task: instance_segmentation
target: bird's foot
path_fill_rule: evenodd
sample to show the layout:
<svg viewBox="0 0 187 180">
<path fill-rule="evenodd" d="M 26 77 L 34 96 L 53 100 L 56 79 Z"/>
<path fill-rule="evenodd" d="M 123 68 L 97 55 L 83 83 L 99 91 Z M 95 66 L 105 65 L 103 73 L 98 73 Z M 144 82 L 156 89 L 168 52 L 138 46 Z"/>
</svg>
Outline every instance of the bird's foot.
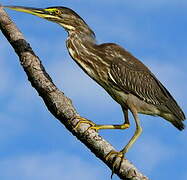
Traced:
<svg viewBox="0 0 187 180">
<path fill-rule="evenodd" d="M 89 120 L 85 118 L 81 117 L 77 117 L 75 118 L 80 120 L 79 121 L 74 128 L 75 131 L 80 125 L 80 124 L 85 123 L 90 125 L 90 127 L 86 130 L 92 129 L 96 129 L 94 130 L 98 131 L 96 124 Z"/>
<path fill-rule="evenodd" d="M 114 173 L 114 170 L 116 166 L 118 163 L 117 159 L 120 158 L 120 162 L 118 168 L 119 171 L 121 167 L 121 165 L 125 156 L 125 153 L 122 151 L 116 152 L 118 151 L 111 151 L 106 155 L 105 159 L 108 161 L 111 157 L 111 156 L 115 155 L 113 159 L 112 171 L 111 178 L 111 180 Z"/>
</svg>

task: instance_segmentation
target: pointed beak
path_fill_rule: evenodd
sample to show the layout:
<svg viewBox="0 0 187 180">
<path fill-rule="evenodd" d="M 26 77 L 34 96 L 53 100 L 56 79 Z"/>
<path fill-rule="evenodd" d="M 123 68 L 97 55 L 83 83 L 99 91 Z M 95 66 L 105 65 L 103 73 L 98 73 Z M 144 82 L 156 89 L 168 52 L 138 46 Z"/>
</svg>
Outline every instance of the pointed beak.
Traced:
<svg viewBox="0 0 187 180">
<path fill-rule="evenodd" d="M 14 10 L 27 13 L 35 15 L 41 17 L 42 17 L 47 13 L 43 10 L 45 9 L 38 8 L 34 8 L 19 6 L 3 6 L 4 8 L 8 8 Z"/>
<path fill-rule="evenodd" d="M 58 17 L 53 14 L 50 10 L 46 9 L 39 8 L 35 8 L 20 6 L 4 6 L 2 7 L 6 8 L 22 12 L 28 13 L 42 18 L 46 19 L 50 21 L 55 21 L 59 19 Z"/>
</svg>

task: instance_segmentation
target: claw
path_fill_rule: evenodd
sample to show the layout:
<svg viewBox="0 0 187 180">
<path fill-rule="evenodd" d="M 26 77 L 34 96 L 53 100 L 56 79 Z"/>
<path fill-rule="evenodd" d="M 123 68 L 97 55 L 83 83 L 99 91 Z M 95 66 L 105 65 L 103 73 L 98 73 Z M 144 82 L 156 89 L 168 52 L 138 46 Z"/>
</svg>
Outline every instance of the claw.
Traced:
<svg viewBox="0 0 187 180">
<path fill-rule="evenodd" d="M 100 128 L 95 125 L 97 124 L 92 123 L 94 124 L 87 129 L 87 130 L 92 129 L 94 129 L 97 133 L 98 131 Z"/>
<path fill-rule="evenodd" d="M 85 118 L 81 117 L 77 117 L 75 118 L 80 120 L 79 121 L 73 129 L 74 130 L 75 130 L 81 125 L 79 124 L 86 123 L 90 125 L 91 126 L 87 129 L 91 129 L 89 128 L 96 126 L 94 125 L 96 124 L 91 121 Z"/>
<path fill-rule="evenodd" d="M 118 159 L 116 158 L 120 158 L 120 162 L 119 165 L 118 170 L 120 170 L 121 166 L 122 163 L 125 155 L 124 154 L 121 150 L 120 152 L 115 151 L 111 151 L 106 155 L 105 159 L 108 161 L 112 155 L 116 155 L 115 156 L 113 159 L 112 171 L 111 178 L 112 179 L 114 172 L 115 166 L 118 164 L 116 160 Z"/>
</svg>

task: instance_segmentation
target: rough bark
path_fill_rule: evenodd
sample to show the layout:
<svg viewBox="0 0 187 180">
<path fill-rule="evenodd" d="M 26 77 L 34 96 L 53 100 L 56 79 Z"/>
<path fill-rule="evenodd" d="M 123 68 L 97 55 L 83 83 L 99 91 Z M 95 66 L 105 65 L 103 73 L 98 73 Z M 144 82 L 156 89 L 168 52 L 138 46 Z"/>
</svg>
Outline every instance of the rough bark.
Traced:
<svg viewBox="0 0 187 180">
<path fill-rule="evenodd" d="M 5 12 L 1 6 L 0 9 L 0 28 L 2 32 L 12 46 L 19 57 L 20 63 L 26 73 L 31 84 L 36 90 L 43 100 L 49 111 L 75 136 L 92 151 L 92 153 L 100 159 L 111 169 L 113 164 L 114 156 L 112 156 L 106 161 L 105 157 L 111 150 L 115 151 L 114 147 L 101 137 L 98 133 L 91 129 L 87 130 L 90 125 L 82 123 L 77 129 L 73 129 L 79 120 L 79 115 L 73 105 L 71 100 L 67 97 L 57 88 L 50 77 L 45 70 L 39 58 L 35 54 L 32 49 L 16 26 L 11 20 Z M 122 179 L 127 180 L 148 180 L 148 178 L 139 172 L 133 164 L 126 159 L 124 159 L 119 170 L 119 165 L 120 159 L 116 159 L 118 160 L 117 167 L 114 168 L 114 172 Z"/>
</svg>

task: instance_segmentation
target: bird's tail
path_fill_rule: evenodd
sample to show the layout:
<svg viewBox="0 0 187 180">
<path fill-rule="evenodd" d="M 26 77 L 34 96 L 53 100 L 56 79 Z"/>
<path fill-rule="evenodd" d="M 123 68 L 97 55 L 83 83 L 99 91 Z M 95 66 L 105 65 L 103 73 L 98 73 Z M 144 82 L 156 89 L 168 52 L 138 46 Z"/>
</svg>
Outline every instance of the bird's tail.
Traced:
<svg viewBox="0 0 187 180">
<path fill-rule="evenodd" d="M 183 122 L 182 121 L 174 120 L 176 121 L 172 121 L 172 123 L 175 127 L 181 131 L 185 128 L 185 126 Z"/>
<path fill-rule="evenodd" d="M 161 116 L 173 124 L 177 129 L 182 130 L 186 127 L 185 126 L 183 122 L 186 118 L 184 113 L 180 107 L 170 93 L 162 84 L 160 81 L 155 78 L 157 81 L 157 82 L 166 98 L 162 104 L 161 107 Z"/>
<path fill-rule="evenodd" d="M 184 113 L 175 100 L 171 97 L 167 103 L 166 104 L 167 107 L 172 115 L 172 118 L 168 120 L 170 120 L 170 121 L 177 129 L 182 130 L 186 127 L 185 126 L 183 122 L 186 118 Z"/>
<path fill-rule="evenodd" d="M 164 109 L 166 110 L 164 114 L 163 112 L 163 117 L 167 120 L 171 122 L 177 129 L 182 130 L 186 127 L 185 126 L 183 122 L 186 118 L 184 113 L 180 107 L 172 96 L 166 88 L 160 83 L 159 84 L 162 88 L 162 89 L 165 94 L 167 98 L 167 99 L 164 103 L 165 108 Z"/>
</svg>

